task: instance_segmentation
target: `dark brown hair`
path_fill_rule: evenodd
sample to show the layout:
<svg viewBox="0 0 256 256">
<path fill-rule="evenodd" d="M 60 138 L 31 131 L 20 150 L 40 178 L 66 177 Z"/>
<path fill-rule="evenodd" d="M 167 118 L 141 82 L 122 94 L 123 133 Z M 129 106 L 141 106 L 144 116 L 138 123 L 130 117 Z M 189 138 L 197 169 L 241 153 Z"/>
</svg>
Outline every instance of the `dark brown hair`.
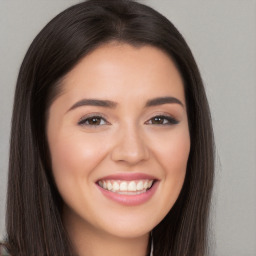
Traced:
<svg viewBox="0 0 256 256">
<path fill-rule="evenodd" d="M 44 255 L 51 256 L 76 255 L 63 225 L 61 218 L 62 200 L 54 184 L 51 169 L 45 131 L 46 112 L 49 106 L 61 90 L 61 79 L 87 54 L 100 45 L 112 41 L 124 42 L 135 46 L 152 45 L 166 52 L 175 63 L 183 79 L 186 99 L 191 141 L 191 147 L 185 180 L 182 190 L 174 206 L 160 224 L 153 229 L 154 255 L 161 256 L 207 256 L 207 239 L 208 221 L 214 171 L 214 144 L 210 113 L 208 104 L 200 74 L 191 52 L 184 39 L 171 22 L 150 7 L 128 0 L 90 0 L 71 7 L 58 15 L 44 27 L 32 43 L 23 61 L 18 77 L 13 110 L 10 152 L 6 223 L 7 234 L 6 239 L 6 246 L 11 255 L 39 256 Z"/>
</svg>

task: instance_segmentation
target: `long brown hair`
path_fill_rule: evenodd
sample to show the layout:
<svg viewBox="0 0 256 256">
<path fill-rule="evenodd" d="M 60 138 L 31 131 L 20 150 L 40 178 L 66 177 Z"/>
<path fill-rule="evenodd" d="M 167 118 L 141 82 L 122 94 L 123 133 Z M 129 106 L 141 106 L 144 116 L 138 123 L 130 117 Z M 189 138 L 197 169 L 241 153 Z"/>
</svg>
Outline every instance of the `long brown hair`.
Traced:
<svg viewBox="0 0 256 256">
<path fill-rule="evenodd" d="M 183 37 L 169 20 L 151 8 L 139 3 L 128 0 L 90 0 L 71 7 L 59 14 L 47 24 L 34 40 L 28 50 L 20 69 L 15 95 L 12 122 L 9 168 L 6 225 L 6 246 L 11 255 L 38 256 L 45 255 L 49 256 L 76 255 L 61 219 L 62 200 L 57 190 L 52 176 L 45 130 L 45 123 L 49 106 L 61 90 L 61 79 L 87 54 L 100 45 L 112 41 L 124 42 L 136 46 L 151 45 L 159 48 L 166 52 L 175 63 L 183 79 L 187 106 L 191 143 L 191 147 L 185 180 L 182 190 L 174 206 L 160 224 L 153 229 L 154 255 L 161 256 L 207 256 L 207 240 L 208 220 L 214 173 L 214 143 L 210 112 L 201 77 L 193 56 Z"/>
</svg>

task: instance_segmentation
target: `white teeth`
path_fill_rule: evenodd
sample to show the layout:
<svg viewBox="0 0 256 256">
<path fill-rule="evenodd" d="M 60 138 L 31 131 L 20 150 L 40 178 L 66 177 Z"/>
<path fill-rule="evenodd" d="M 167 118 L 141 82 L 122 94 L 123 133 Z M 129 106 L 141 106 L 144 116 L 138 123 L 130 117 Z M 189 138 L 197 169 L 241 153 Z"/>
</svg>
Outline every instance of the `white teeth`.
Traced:
<svg viewBox="0 0 256 256">
<path fill-rule="evenodd" d="M 153 180 L 146 180 L 130 181 L 110 180 L 100 180 L 98 183 L 99 186 L 107 190 L 121 194 L 138 194 L 146 192 L 152 185 L 153 184 Z"/>
<path fill-rule="evenodd" d="M 136 191 L 136 183 L 134 181 L 130 181 L 132 182 L 129 182 L 128 187 L 128 191 Z"/>
<path fill-rule="evenodd" d="M 112 185 L 111 182 L 108 181 L 107 184 L 107 189 L 110 190 L 112 189 Z"/>
<path fill-rule="evenodd" d="M 119 189 L 119 185 L 116 181 L 115 183 L 114 181 L 113 188 L 112 187 L 113 191 L 118 191 Z"/>
<path fill-rule="evenodd" d="M 127 191 L 127 182 L 121 182 L 119 187 L 120 191 Z"/>
<path fill-rule="evenodd" d="M 139 181 L 137 184 L 136 189 L 137 190 L 143 190 L 143 181 Z"/>
</svg>

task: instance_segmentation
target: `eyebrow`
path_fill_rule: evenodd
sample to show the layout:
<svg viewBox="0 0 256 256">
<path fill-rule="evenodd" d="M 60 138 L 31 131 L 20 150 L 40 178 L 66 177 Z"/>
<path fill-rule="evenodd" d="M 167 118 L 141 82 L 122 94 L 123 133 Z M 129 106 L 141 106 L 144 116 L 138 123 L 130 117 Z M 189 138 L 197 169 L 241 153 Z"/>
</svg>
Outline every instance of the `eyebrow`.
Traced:
<svg viewBox="0 0 256 256">
<path fill-rule="evenodd" d="M 117 103 L 109 100 L 90 99 L 89 99 L 83 99 L 77 102 L 73 105 L 71 107 L 68 111 L 70 111 L 76 108 L 83 106 L 94 106 L 110 108 L 115 108 L 117 105 Z M 164 104 L 175 103 L 180 105 L 183 107 L 184 107 L 183 103 L 178 99 L 174 97 L 159 97 L 147 101 L 145 107 L 149 107 L 162 105 Z"/>
<path fill-rule="evenodd" d="M 106 100 L 90 99 L 83 99 L 77 102 L 73 105 L 71 107 L 68 111 L 69 111 L 82 106 L 95 106 L 111 108 L 115 108 L 117 104 L 118 103 L 116 103 L 112 101 Z"/>
<path fill-rule="evenodd" d="M 183 103 L 178 99 L 174 97 L 158 97 L 160 98 L 155 98 L 147 101 L 145 106 L 148 107 L 161 105 L 171 103 L 175 103 L 181 105 L 183 107 L 184 107 Z"/>
</svg>

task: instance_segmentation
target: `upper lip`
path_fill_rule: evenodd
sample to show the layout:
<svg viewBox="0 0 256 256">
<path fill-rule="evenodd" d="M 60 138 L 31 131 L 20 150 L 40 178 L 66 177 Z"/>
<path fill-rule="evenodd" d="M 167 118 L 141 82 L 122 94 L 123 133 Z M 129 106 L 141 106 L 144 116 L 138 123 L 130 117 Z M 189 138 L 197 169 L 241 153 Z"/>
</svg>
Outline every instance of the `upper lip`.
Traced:
<svg viewBox="0 0 256 256">
<path fill-rule="evenodd" d="M 142 173 L 117 173 L 119 174 L 114 174 L 106 176 L 103 177 L 98 179 L 97 182 L 101 180 L 123 180 L 127 181 L 138 180 L 157 180 L 157 178 L 151 175 L 146 174 Z"/>
</svg>

